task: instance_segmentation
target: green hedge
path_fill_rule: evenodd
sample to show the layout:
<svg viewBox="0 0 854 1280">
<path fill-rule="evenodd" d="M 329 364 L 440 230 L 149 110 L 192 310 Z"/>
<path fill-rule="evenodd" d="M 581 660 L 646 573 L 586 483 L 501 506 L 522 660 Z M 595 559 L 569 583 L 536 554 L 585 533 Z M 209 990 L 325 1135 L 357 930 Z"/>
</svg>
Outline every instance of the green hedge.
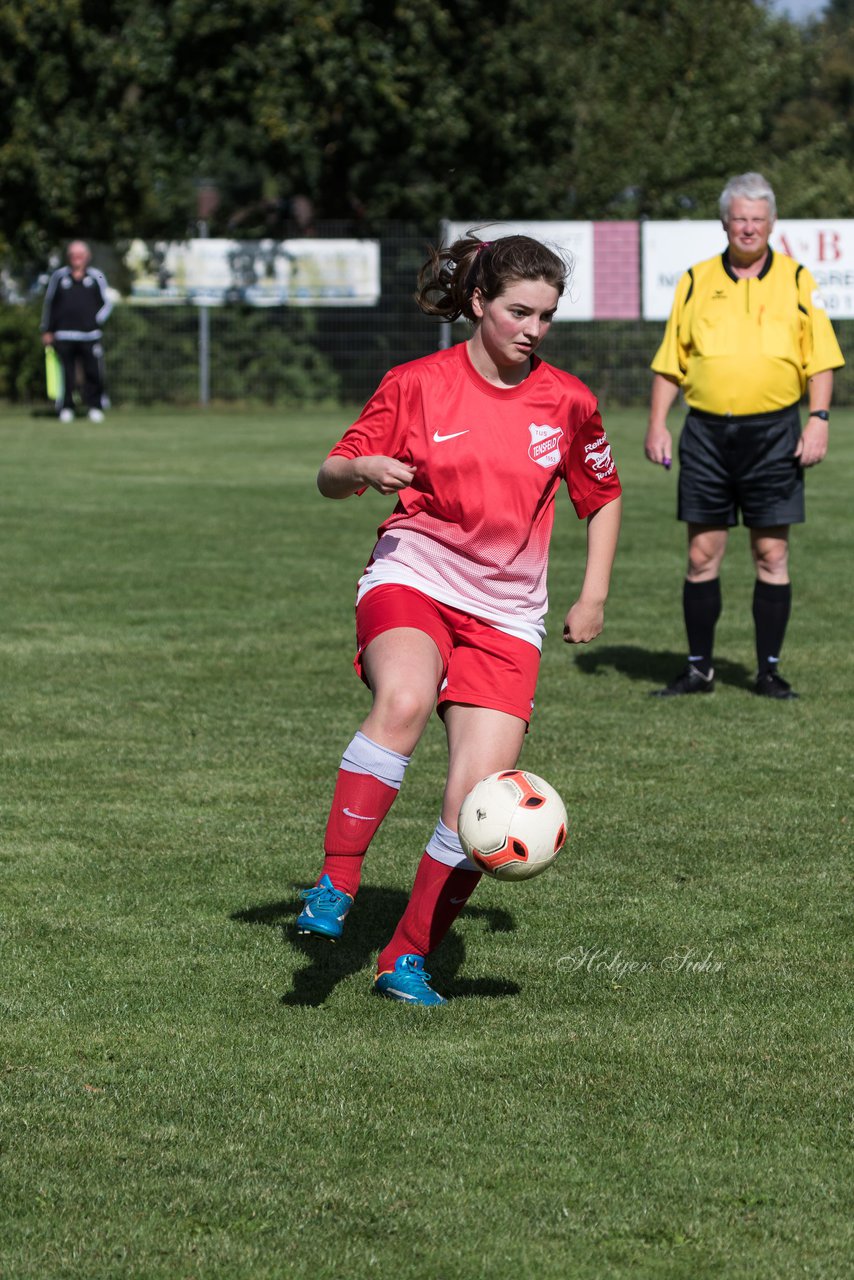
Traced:
<svg viewBox="0 0 854 1280">
<path fill-rule="evenodd" d="M 46 398 L 44 354 L 39 331 L 40 305 L 0 305 L 0 400 L 13 403 L 33 403 Z"/>
<path fill-rule="evenodd" d="M 313 404 L 339 400 L 343 391 L 332 360 L 320 351 L 315 336 L 315 317 L 309 312 L 278 309 L 276 314 L 246 307 L 210 310 L 210 393 L 212 400 L 299 404 Z M 199 314 L 197 308 L 145 308 L 117 306 L 105 327 L 106 389 L 112 404 L 197 403 L 199 398 Z M 0 305 L 0 401 L 34 404 L 46 401 L 43 349 L 39 332 L 40 305 Z"/>
<path fill-rule="evenodd" d="M 342 389 L 332 361 L 318 349 L 313 313 L 279 308 L 268 311 L 242 307 L 211 308 L 209 315 L 210 366 L 209 383 L 212 401 L 254 401 L 267 404 L 309 404 L 339 399 Z M 124 306 L 114 311 L 105 345 L 111 399 L 116 403 L 147 404 L 163 400 L 175 403 L 196 403 L 199 398 L 199 311 L 194 307 L 159 309 Z"/>
</svg>

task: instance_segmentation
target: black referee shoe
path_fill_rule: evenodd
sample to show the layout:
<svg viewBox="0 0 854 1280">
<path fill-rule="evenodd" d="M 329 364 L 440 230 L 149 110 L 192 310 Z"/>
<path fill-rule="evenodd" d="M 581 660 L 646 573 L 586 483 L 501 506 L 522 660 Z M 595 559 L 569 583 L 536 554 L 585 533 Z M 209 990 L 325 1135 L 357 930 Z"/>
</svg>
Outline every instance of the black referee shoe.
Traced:
<svg viewBox="0 0 854 1280">
<path fill-rule="evenodd" d="M 797 699 L 799 696 L 791 687 L 776 671 L 768 670 L 757 675 L 754 686 L 754 692 L 759 696 L 783 700 Z"/>
<path fill-rule="evenodd" d="M 661 697 L 671 697 L 689 694 L 701 694 L 714 692 L 714 669 L 711 668 L 707 677 L 690 663 L 681 674 L 669 685 L 664 688 L 650 692 L 650 696 Z"/>
</svg>

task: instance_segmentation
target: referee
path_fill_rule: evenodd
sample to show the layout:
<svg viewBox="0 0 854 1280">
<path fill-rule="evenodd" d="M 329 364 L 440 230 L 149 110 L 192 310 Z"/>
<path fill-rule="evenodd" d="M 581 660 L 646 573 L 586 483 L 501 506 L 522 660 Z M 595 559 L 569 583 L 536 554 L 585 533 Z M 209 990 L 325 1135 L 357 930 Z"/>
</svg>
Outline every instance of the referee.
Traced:
<svg viewBox="0 0 854 1280">
<path fill-rule="evenodd" d="M 814 280 L 807 268 L 768 247 L 777 211 L 771 186 L 757 172 L 731 178 L 720 197 L 720 213 L 729 244 L 723 254 L 694 265 L 680 279 L 663 341 L 652 363 L 653 381 L 645 452 L 649 461 L 669 467 L 673 450 L 666 417 L 681 388 L 689 409 L 679 442 L 678 518 L 688 525 L 688 565 L 683 590 L 683 606 L 689 653 L 687 665 L 670 685 L 653 693 L 660 698 L 712 692 L 714 634 L 721 607 L 720 571 L 730 528 L 738 523 L 739 512 L 748 531 L 756 575 L 753 598 L 757 667 L 754 689 L 756 695 L 787 700 L 798 696 L 779 673 L 778 664 L 791 607 L 788 550 L 789 525 L 804 522 L 804 471 L 826 457 L 833 371 L 845 363 Z M 798 405 L 807 390 L 810 414 L 802 432 Z"/>
</svg>

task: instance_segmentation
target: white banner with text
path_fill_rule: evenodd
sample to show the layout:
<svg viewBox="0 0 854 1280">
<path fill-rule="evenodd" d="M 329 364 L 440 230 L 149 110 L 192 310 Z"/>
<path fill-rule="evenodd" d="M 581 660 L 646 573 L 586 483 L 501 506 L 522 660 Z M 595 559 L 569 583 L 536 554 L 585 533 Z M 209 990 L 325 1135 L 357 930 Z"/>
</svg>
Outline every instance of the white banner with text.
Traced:
<svg viewBox="0 0 854 1280">
<path fill-rule="evenodd" d="M 380 247 L 378 241 L 349 239 L 235 240 L 212 238 L 173 242 L 132 241 L 124 259 L 131 279 L 130 302 L 148 305 L 192 304 L 210 306 L 240 303 L 252 306 L 373 306 L 380 297 Z"/>
<path fill-rule="evenodd" d="M 816 281 L 831 320 L 854 317 L 854 220 L 827 219 L 781 220 L 776 221 L 770 240 L 772 249 L 792 257 L 809 269 Z M 666 320 L 671 308 L 675 287 L 684 271 L 693 264 L 712 257 L 726 248 L 726 236 L 719 221 L 649 221 L 641 224 L 642 312 L 644 319 Z"/>
</svg>

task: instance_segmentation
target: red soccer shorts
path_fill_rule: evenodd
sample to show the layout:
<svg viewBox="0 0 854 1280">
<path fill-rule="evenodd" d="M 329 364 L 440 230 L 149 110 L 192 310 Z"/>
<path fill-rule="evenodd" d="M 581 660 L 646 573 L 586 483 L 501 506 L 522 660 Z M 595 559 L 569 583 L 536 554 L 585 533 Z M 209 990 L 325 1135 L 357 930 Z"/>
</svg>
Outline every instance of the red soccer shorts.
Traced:
<svg viewBox="0 0 854 1280">
<path fill-rule="evenodd" d="M 436 645 L 442 658 L 443 674 L 437 692 L 437 710 L 441 716 L 444 703 L 460 703 L 502 711 L 528 722 L 531 716 L 540 658 L 537 647 L 458 610 L 434 600 L 416 589 L 396 584 L 383 584 L 367 591 L 356 607 L 357 653 L 353 663 L 357 673 L 365 681 L 360 656 L 375 637 L 386 631 L 402 627 L 417 629 L 428 635 Z"/>
</svg>

